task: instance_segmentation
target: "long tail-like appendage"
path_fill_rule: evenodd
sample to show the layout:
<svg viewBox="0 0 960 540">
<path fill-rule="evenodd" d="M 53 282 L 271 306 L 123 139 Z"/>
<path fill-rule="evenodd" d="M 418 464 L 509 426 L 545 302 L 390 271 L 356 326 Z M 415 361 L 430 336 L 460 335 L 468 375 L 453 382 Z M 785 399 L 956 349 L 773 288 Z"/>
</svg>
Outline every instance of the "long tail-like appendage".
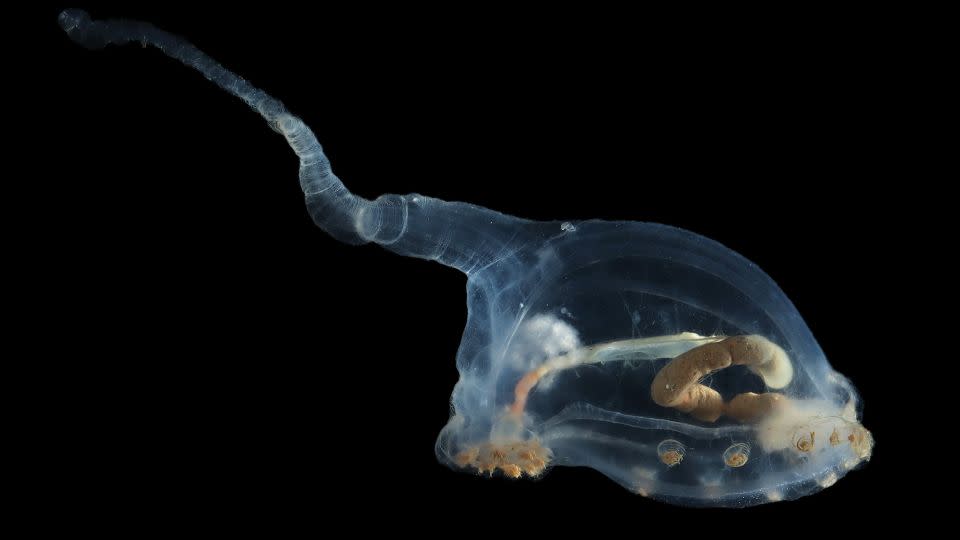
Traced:
<svg viewBox="0 0 960 540">
<path fill-rule="evenodd" d="M 144 22 L 121 20 L 93 21 L 87 13 L 81 10 L 64 10 L 59 17 L 60 25 L 74 41 L 90 49 L 98 49 L 110 44 L 120 45 L 132 42 L 138 42 L 156 47 L 169 56 L 198 71 L 227 92 L 238 97 L 263 116 L 270 126 L 283 134 L 301 161 L 300 172 L 301 187 L 308 198 L 323 194 L 322 212 L 316 213 L 324 219 L 317 224 L 341 241 L 354 244 L 364 242 L 356 234 L 352 219 L 362 207 L 369 206 L 370 202 L 353 195 L 332 171 L 328 160 L 311 130 L 298 118 L 288 113 L 283 104 L 224 67 L 184 39 Z"/>
<path fill-rule="evenodd" d="M 448 202 L 419 195 L 384 195 L 372 201 L 353 195 L 332 171 L 328 160 L 314 134 L 301 119 L 287 112 L 283 104 L 224 67 L 184 39 L 140 21 L 115 20 L 95 21 L 83 10 L 64 10 L 59 16 L 60 27 L 76 42 L 90 49 L 102 48 L 107 45 L 135 42 L 153 46 L 197 71 L 226 91 L 240 98 L 263 117 L 273 129 L 283 134 L 300 160 L 300 183 L 305 195 L 308 209 L 315 223 L 338 240 L 352 244 L 374 242 L 400 254 L 434 260 L 469 273 L 501 257 L 509 248 L 509 242 L 517 240 L 517 226 L 523 221 L 480 207 L 464 203 Z"/>
</svg>

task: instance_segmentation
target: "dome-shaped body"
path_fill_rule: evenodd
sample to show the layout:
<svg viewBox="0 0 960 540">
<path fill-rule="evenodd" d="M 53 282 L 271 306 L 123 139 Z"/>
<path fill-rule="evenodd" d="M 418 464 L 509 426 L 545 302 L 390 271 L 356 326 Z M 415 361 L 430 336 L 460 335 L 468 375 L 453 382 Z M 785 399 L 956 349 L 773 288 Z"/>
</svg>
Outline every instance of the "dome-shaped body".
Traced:
<svg viewBox="0 0 960 540">
<path fill-rule="evenodd" d="M 314 223 L 341 241 L 352 243 L 374 242 L 400 254 L 437 261 L 467 273 L 469 317 L 456 362 L 461 377 L 453 392 L 454 413 L 437 440 L 437 455 L 449 466 L 471 472 L 535 478 L 554 465 L 590 466 L 639 494 L 685 505 L 742 506 L 798 497 L 829 485 L 870 456 L 873 440 L 859 422 L 857 393 L 843 376 L 833 371 L 800 315 L 776 284 L 752 263 L 714 241 L 670 226 L 630 222 L 531 222 L 465 203 L 447 202 L 419 195 L 385 195 L 371 201 L 355 196 L 338 180 L 312 131 L 279 102 L 227 70 L 187 42 L 150 25 L 134 21 L 93 21 L 83 11 L 67 10 L 58 21 L 71 38 L 90 49 L 127 41 L 153 45 L 198 71 L 230 93 L 245 101 L 285 138 L 300 159 L 299 179 Z"/>
<path fill-rule="evenodd" d="M 541 474 L 548 465 L 587 466 L 598 470 L 632 491 L 680 504 L 741 506 L 798 497 L 827 486 L 869 456 L 873 440 L 857 421 L 858 395 L 844 377 L 834 371 L 788 297 L 754 264 L 714 241 L 678 228 L 648 223 L 590 221 L 576 224 L 535 224 L 540 231 L 551 227 L 557 234 L 521 248 L 469 276 L 468 289 L 469 320 L 457 361 L 461 376 L 453 395 L 454 415 L 438 440 L 437 455 L 451 466 L 515 476 Z"/>
</svg>

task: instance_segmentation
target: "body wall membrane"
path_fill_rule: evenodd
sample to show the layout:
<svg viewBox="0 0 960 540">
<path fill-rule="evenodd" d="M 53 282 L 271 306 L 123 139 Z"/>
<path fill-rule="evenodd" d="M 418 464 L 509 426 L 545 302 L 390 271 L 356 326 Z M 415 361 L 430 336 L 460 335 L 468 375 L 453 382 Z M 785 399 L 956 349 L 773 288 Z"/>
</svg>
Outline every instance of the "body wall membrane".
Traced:
<svg viewBox="0 0 960 540">
<path fill-rule="evenodd" d="M 856 392 L 830 366 L 790 302 L 758 268 L 707 239 L 669 227 L 623 222 L 594 222 L 576 210 L 569 220 L 535 222 L 512 218 L 468 204 L 450 203 L 420 195 L 387 196 L 356 186 L 363 196 L 350 195 L 341 184 L 317 184 L 311 175 L 316 168 L 323 183 L 332 178 L 303 124 L 263 102 L 268 97 L 249 93 L 246 100 L 291 141 L 301 158 L 300 177 L 311 218 L 338 238 L 350 243 L 376 242 L 395 252 L 439 261 L 467 273 L 470 311 L 457 362 L 460 373 L 454 396 L 455 413 L 436 444 L 440 459 L 456 468 L 508 476 L 540 476 L 549 465 L 590 465 L 635 492 L 684 504 L 737 506 L 797 496 L 826 486 L 870 454 L 860 450 L 869 436 L 860 430 Z M 771 188 L 758 195 L 755 186 L 730 183 L 730 193 L 701 190 L 680 173 L 662 174 L 664 186 L 650 188 L 654 199 L 669 192 L 682 203 L 663 203 L 677 212 L 703 213 L 705 195 L 737 220 L 754 223 L 776 216 L 789 220 L 792 212 Z M 649 385 L 676 359 L 700 367 L 727 349 L 733 366 L 706 373 L 705 386 L 722 395 L 713 420 L 709 405 L 700 413 L 674 398 L 659 399 Z M 746 393 L 774 393 L 781 388 L 791 404 L 780 415 L 792 428 L 767 440 L 729 413 L 736 398 Z M 409 305 L 436 292 L 400 287 L 397 295 L 376 306 L 377 333 Z M 404 185 L 416 188 L 414 160 L 408 156 L 383 169 Z M 760 348 L 756 361 L 746 361 L 723 336 L 759 336 L 742 347 Z M 519 407 L 518 381 L 546 365 L 559 366 L 535 380 Z M 557 201 L 567 190 L 560 182 L 544 184 L 540 201 Z M 401 355 L 414 366 L 416 353 L 400 352 L 376 350 L 374 357 Z M 307 294 L 324 288 L 303 268 Z M 196 124 L 216 139 L 225 136 L 199 116 Z M 426 329 L 415 336 L 417 341 L 445 339 Z M 585 204 L 599 207 L 597 200 L 613 196 L 590 194 Z M 368 251 L 358 257 L 375 257 L 380 266 L 394 263 Z M 532 207 L 539 219 L 563 216 Z M 432 366 L 415 368 L 443 370 L 441 358 L 431 358 Z M 282 165 L 266 182 L 283 182 Z M 711 225 L 705 222 L 694 228 L 709 234 Z M 624 219 L 641 216 L 606 214 L 602 217 Z M 665 452 L 659 451 L 668 440 L 677 443 Z M 834 430 L 845 442 L 833 446 Z M 337 258 L 353 256 L 352 252 L 339 250 Z M 625 209 L 621 202 L 607 207 Z M 666 343 L 643 341 L 654 337 Z M 68 21 L 66 28 L 82 28 Z"/>
</svg>

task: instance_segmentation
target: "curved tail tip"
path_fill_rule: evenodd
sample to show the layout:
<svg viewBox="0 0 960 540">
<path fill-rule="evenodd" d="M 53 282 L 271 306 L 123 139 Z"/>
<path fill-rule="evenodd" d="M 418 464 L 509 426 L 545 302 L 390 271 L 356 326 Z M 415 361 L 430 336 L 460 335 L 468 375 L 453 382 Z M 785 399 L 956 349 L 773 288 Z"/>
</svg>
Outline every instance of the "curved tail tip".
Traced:
<svg viewBox="0 0 960 540">
<path fill-rule="evenodd" d="M 59 24 L 63 30 L 69 34 L 77 29 L 87 25 L 91 20 L 89 15 L 86 11 L 79 9 L 66 9 L 59 14 L 58 19 Z"/>
</svg>

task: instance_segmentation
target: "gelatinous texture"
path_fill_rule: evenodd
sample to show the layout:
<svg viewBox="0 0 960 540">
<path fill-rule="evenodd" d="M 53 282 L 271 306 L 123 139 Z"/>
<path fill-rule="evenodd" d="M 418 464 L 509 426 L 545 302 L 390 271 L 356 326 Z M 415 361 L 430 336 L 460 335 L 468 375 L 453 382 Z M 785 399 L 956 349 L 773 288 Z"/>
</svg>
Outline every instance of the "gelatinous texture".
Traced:
<svg viewBox="0 0 960 540">
<path fill-rule="evenodd" d="M 341 241 L 355 244 L 373 242 L 399 254 L 435 260 L 468 274 L 468 322 L 456 360 L 460 376 L 452 395 L 454 413 L 436 441 L 438 459 L 457 470 L 513 477 L 538 477 L 552 465 L 590 466 L 636 493 L 683 505 L 743 506 L 799 497 L 829 486 L 871 456 L 873 437 L 860 425 L 858 394 L 843 376 L 833 371 L 805 323 L 781 290 L 757 266 L 716 242 L 674 227 L 640 222 L 533 222 L 465 203 L 448 202 L 420 195 L 384 195 L 372 201 L 353 195 L 337 178 L 311 130 L 279 102 L 228 71 L 187 42 L 145 23 L 126 21 L 93 22 L 83 11 L 63 11 L 59 23 L 72 39 L 89 48 L 134 41 L 158 47 L 250 105 L 286 138 L 300 160 L 300 182 L 315 223 Z"/>
</svg>

